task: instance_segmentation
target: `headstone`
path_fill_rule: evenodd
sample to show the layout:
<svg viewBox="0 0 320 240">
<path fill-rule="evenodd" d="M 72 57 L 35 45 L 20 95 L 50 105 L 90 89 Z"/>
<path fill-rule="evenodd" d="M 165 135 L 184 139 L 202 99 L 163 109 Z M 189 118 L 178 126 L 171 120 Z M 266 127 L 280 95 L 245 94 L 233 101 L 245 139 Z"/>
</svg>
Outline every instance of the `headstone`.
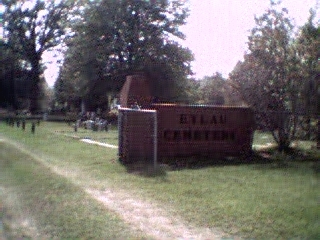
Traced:
<svg viewBox="0 0 320 240">
<path fill-rule="evenodd" d="M 43 120 L 46 121 L 48 120 L 48 113 L 44 113 L 43 116 Z"/>
<path fill-rule="evenodd" d="M 93 122 L 92 127 L 91 125 L 92 131 L 98 131 L 98 123 Z"/>
<path fill-rule="evenodd" d="M 85 124 L 86 128 L 87 129 L 93 130 L 91 129 L 93 129 L 94 121 L 90 120 L 87 120 Z"/>
<path fill-rule="evenodd" d="M 31 133 L 34 134 L 35 133 L 35 129 L 36 125 L 33 121 L 32 123 L 31 128 Z"/>
</svg>

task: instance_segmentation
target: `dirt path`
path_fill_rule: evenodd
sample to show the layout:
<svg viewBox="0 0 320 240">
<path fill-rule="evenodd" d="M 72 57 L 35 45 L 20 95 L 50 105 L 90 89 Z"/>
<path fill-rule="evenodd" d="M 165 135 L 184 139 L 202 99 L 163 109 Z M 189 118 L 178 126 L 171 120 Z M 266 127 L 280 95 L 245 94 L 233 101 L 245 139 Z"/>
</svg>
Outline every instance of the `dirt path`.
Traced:
<svg viewBox="0 0 320 240">
<path fill-rule="evenodd" d="M 154 238 L 163 240 L 166 239 L 221 239 L 223 235 L 217 231 L 207 228 L 196 228 L 186 224 L 177 216 L 171 216 L 163 209 L 151 202 L 134 198 L 125 192 L 120 191 L 116 192 L 107 190 L 101 191 L 87 189 L 86 192 L 102 203 L 108 208 L 118 213 L 126 223 L 132 226 L 135 230 L 139 230 Z"/>
<path fill-rule="evenodd" d="M 71 180 L 75 184 L 79 186 L 94 199 L 99 201 L 104 204 L 104 206 L 117 214 L 128 224 L 135 230 L 139 230 L 154 239 L 159 239 L 163 240 L 168 239 L 220 239 L 225 236 L 223 233 L 207 228 L 198 228 L 191 226 L 183 221 L 181 217 L 171 215 L 164 209 L 149 201 L 139 199 L 138 197 L 130 195 L 129 193 L 121 189 L 100 191 L 96 189 L 89 189 L 75 181 L 74 179 L 81 176 L 74 172 L 70 172 L 70 170 L 61 168 L 50 164 L 43 159 L 43 156 L 39 156 L 27 149 L 19 143 L 5 138 L 1 138 L 0 141 L 5 141 L 13 145 L 21 151 L 29 155 L 37 161 L 51 169 L 55 173 Z"/>
</svg>

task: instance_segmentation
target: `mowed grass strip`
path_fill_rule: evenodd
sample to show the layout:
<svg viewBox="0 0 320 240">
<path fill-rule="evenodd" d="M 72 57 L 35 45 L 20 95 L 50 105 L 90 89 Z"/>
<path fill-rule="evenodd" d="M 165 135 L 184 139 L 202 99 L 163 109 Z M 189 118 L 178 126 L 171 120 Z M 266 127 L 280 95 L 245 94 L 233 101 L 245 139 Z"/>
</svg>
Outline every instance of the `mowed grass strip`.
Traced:
<svg viewBox="0 0 320 240">
<path fill-rule="evenodd" d="M 212 167 L 199 170 L 192 170 L 188 169 L 169 173 L 166 181 L 161 182 L 154 179 L 143 180 L 137 178 L 134 184 L 144 189 L 144 193 L 160 201 L 175 206 L 175 209 L 189 221 L 198 225 L 208 227 L 213 226 L 221 228 L 223 231 L 232 235 L 258 239 L 318 239 L 320 234 L 319 181 L 312 171 L 308 166 L 299 165 L 297 169 L 289 167 L 285 169 L 279 169 L 263 165 L 253 166 L 226 166 Z"/>
<path fill-rule="evenodd" d="M 23 133 L 19 130 L 2 125 L 1 130 L 6 136 L 22 143 L 34 151 L 50 156 L 47 161 L 59 167 L 65 167 L 82 172 L 82 175 L 75 176 L 74 180 L 85 188 L 89 187 L 98 189 L 111 188 L 117 188 L 128 191 L 134 196 L 155 201 L 173 214 L 184 216 L 185 220 L 197 226 L 213 228 L 218 227 L 228 234 L 253 239 L 318 239 L 320 235 L 320 224 L 319 220 L 320 210 L 319 204 L 320 194 L 319 172 L 317 167 L 318 151 L 314 156 L 300 155 L 292 159 L 288 156 L 278 154 L 275 159 L 261 163 L 261 159 L 253 164 L 218 164 L 196 169 L 189 169 L 185 168 L 178 171 L 168 171 L 164 174 L 156 177 L 145 177 L 140 175 L 128 174 L 125 169 L 117 160 L 117 150 L 84 144 L 61 135 L 53 134 L 52 129 L 65 128 L 65 131 L 72 131 L 72 127 L 68 130 L 64 124 L 43 123 L 39 128 L 35 135 Z M 270 136 L 258 134 L 255 136 L 258 145 L 270 142 Z"/>
<path fill-rule="evenodd" d="M 0 142 L 0 186 L 7 191 L 3 191 L 8 195 L 1 196 L 1 202 L 3 210 L 0 215 L 4 223 L 6 235 L 13 239 L 23 238 L 58 239 L 129 239 L 141 237 L 131 232 L 127 226 L 114 214 L 108 211 L 99 203 L 89 197 L 83 190 L 69 182 L 68 180 L 55 174 L 28 155 L 24 154 L 14 147 L 4 142 Z M 23 215 L 24 219 L 32 218 L 35 222 L 36 232 L 36 236 L 28 235 L 28 230 L 24 231 L 17 231 L 10 226 L 8 219 L 16 215 Z M 17 198 L 17 201 L 10 201 Z"/>
</svg>

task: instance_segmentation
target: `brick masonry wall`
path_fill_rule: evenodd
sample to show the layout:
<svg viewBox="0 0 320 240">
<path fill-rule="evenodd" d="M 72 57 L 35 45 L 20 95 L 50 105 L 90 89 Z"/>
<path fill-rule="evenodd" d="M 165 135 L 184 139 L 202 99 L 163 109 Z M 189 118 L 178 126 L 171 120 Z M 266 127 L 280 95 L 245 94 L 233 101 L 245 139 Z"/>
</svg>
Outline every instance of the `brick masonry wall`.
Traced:
<svg viewBox="0 0 320 240">
<path fill-rule="evenodd" d="M 120 110 L 119 133 L 119 153 L 121 158 L 126 161 L 130 161 L 143 160 L 148 161 L 153 158 L 154 148 L 154 115 L 156 110 L 157 122 L 157 154 L 160 160 L 167 157 L 190 156 L 199 155 L 210 156 L 240 155 L 250 152 L 252 147 L 253 135 L 255 127 L 254 120 L 254 114 L 250 108 L 241 107 L 219 106 L 180 105 L 174 104 L 155 104 L 151 105 L 152 98 L 148 79 L 142 75 L 128 76 L 120 94 L 120 103 L 122 108 L 129 108 L 137 102 L 143 109 L 149 108 L 154 111 L 126 109 Z"/>
<path fill-rule="evenodd" d="M 148 162 L 152 163 L 154 159 L 154 125 L 155 111 L 131 110 L 126 110 L 122 109 L 124 110 L 120 110 L 120 121 L 119 125 L 121 137 L 119 137 L 119 148 L 120 158 L 125 162 L 130 162 L 141 161 Z"/>
<path fill-rule="evenodd" d="M 157 110 L 158 120 L 158 152 L 159 157 L 190 156 L 197 155 L 211 156 L 232 155 L 239 155 L 251 151 L 254 128 L 254 117 L 253 113 L 249 108 L 231 107 L 199 106 L 178 105 L 166 104 L 152 105 Z"/>
<path fill-rule="evenodd" d="M 167 157 L 195 156 L 219 156 L 240 155 L 251 151 L 254 129 L 254 117 L 253 113 L 249 108 L 231 107 L 199 106 L 161 104 L 152 106 L 156 110 L 157 122 L 157 148 L 158 162 Z M 121 157 L 125 162 L 133 162 L 138 160 L 149 161 L 153 161 L 154 147 L 154 112 L 141 110 L 120 110 L 121 120 L 120 132 L 121 136 L 119 142 Z"/>
<path fill-rule="evenodd" d="M 149 107 L 152 100 L 151 92 L 149 82 L 145 76 L 141 75 L 131 75 L 126 77 L 126 81 L 120 92 L 120 103 L 121 107 L 128 108 L 129 108 L 137 102 L 140 107 L 145 108 Z"/>
</svg>

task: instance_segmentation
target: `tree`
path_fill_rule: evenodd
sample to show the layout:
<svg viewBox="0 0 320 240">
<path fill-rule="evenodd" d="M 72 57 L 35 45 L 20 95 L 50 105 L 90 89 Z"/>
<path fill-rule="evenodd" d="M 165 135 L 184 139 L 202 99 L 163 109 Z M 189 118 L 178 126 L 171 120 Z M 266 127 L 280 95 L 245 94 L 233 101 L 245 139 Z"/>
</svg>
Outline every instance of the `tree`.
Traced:
<svg viewBox="0 0 320 240">
<path fill-rule="evenodd" d="M 1 52 L 0 59 L 0 106 L 12 110 L 25 108 L 28 103 L 28 98 L 29 82 L 25 81 L 29 76 L 29 71 L 23 67 L 21 63 L 21 59 L 18 53 L 9 45 L 4 41 L 2 41 L 2 45 L 0 47 Z"/>
<path fill-rule="evenodd" d="M 293 28 L 287 10 L 283 8 L 279 10 L 279 5 L 272 3 L 270 9 L 260 17 L 255 17 L 256 26 L 252 29 L 248 44 L 249 51 L 245 56 L 243 62 L 239 62 L 231 74 L 230 77 L 233 86 L 239 90 L 244 100 L 256 111 L 260 125 L 271 132 L 275 140 L 278 144 L 279 151 L 287 151 L 296 133 L 299 97 L 302 91 L 301 84 L 302 79 L 299 70 L 300 62 L 296 53 L 295 45 L 293 43 Z"/>
<path fill-rule="evenodd" d="M 226 96 L 227 86 L 226 81 L 221 74 L 217 72 L 210 77 L 208 76 L 204 77 L 201 81 L 201 85 L 200 89 L 202 97 L 201 96 L 203 105 L 204 104 L 217 105 L 224 105 L 226 102 Z"/>
<path fill-rule="evenodd" d="M 184 85 L 187 76 L 191 74 L 190 63 L 193 59 L 191 51 L 179 45 L 176 39 L 185 37 L 179 30 L 179 26 L 184 25 L 188 12 L 179 1 L 164 1 L 122 0 L 118 1 L 108 0 L 102 1 L 89 1 L 79 20 L 79 24 L 73 25 L 74 37 L 70 40 L 66 56 L 73 56 L 74 62 L 70 61 L 68 69 L 74 72 L 67 74 L 78 78 L 81 83 L 80 90 L 82 98 L 86 99 L 105 94 L 105 92 L 113 93 L 118 92 L 124 82 L 125 76 L 129 74 L 142 71 L 152 78 L 154 95 L 163 100 L 180 100 L 172 97 L 182 92 L 180 88 Z M 68 80 L 73 82 L 74 78 Z"/>
<path fill-rule="evenodd" d="M 4 45 L 0 47 L 1 52 L 0 57 L 0 101 L 1 107 L 9 107 L 15 108 L 16 106 L 15 91 L 15 84 L 14 86 L 15 81 L 11 80 L 15 78 L 15 74 L 14 74 L 19 68 L 17 56 L 10 51 L 10 49 L 6 48 L 8 47 Z"/>
<path fill-rule="evenodd" d="M 309 139 L 312 137 L 312 118 L 316 118 L 316 115 L 320 115 L 320 87 L 319 83 L 320 69 L 319 61 L 320 55 L 320 26 L 315 26 L 314 22 L 315 16 L 315 11 L 311 9 L 310 12 L 310 16 L 307 23 L 301 28 L 298 36 L 296 41 L 296 45 L 297 53 L 301 61 L 300 71 L 302 76 L 303 81 L 302 102 L 301 106 L 303 110 L 304 115 L 304 120 L 302 126 L 305 130 L 306 134 L 306 138 Z"/>
<path fill-rule="evenodd" d="M 44 1 L 40 0 L 34 1 L 21 1 L 3 0 L 6 8 L 5 16 L 6 28 L 8 32 L 8 38 L 9 44 L 15 52 L 19 53 L 21 59 L 30 73 L 30 90 L 29 94 L 30 102 L 30 110 L 33 112 L 40 110 L 40 100 L 42 92 L 41 87 L 43 79 L 41 76 L 43 72 L 42 54 L 56 46 L 61 42 L 64 31 L 63 25 L 67 18 L 68 10 L 71 6 L 72 1 L 50 1 Z"/>
<path fill-rule="evenodd" d="M 199 87 L 200 96 L 199 103 L 203 104 L 214 105 L 222 105 L 243 106 L 243 101 L 239 98 L 239 94 L 231 87 L 229 79 L 224 78 L 221 73 L 217 72 L 211 76 L 206 76 L 200 80 L 200 89 Z"/>
<path fill-rule="evenodd" d="M 65 57 L 63 66 L 60 71 L 59 75 L 54 85 L 54 98 L 55 102 L 59 105 L 64 105 L 66 103 L 73 108 L 79 107 L 81 100 L 80 90 L 81 88 L 81 83 L 79 80 L 79 73 L 77 69 L 72 64 L 74 56 L 70 50 Z M 77 109 L 78 111 L 81 109 Z"/>
</svg>

